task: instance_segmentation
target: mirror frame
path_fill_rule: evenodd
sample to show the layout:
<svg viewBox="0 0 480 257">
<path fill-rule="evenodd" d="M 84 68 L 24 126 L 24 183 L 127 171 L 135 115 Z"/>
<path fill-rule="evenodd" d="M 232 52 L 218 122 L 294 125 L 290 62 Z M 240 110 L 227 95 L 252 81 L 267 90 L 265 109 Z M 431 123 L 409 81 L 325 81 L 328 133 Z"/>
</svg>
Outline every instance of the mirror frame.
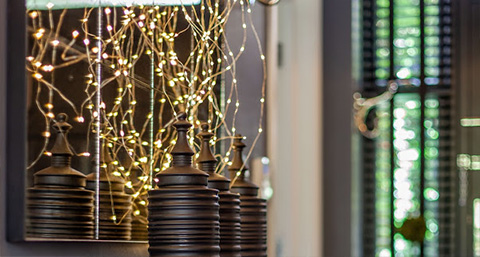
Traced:
<svg viewBox="0 0 480 257">
<path fill-rule="evenodd" d="M 25 227 L 26 213 L 25 197 L 27 148 L 27 133 L 26 126 L 27 122 L 26 103 L 26 74 L 25 70 L 26 42 L 26 19 L 25 15 L 26 9 L 24 1 L 12 0 L 7 0 L 7 37 L 3 40 L 6 40 L 7 59 L 6 112 L 6 163 L 7 179 L 6 183 L 7 189 L 7 241 L 14 242 L 26 241 Z"/>
</svg>

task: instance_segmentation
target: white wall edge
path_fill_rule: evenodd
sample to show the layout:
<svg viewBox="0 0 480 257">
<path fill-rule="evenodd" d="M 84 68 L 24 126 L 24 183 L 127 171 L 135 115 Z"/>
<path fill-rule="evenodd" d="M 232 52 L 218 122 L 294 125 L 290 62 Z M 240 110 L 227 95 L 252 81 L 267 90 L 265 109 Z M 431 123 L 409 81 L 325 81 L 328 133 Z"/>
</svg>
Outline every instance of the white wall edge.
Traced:
<svg viewBox="0 0 480 257">
<path fill-rule="evenodd" d="M 282 67 L 269 66 L 268 100 L 268 124 L 267 149 L 271 160 L 272 180 L 274 187 L 274 195 L 269 205 L 269 256 L 306 256 L 317 257 L 322 256 L 323 249 L 321 228 L 323 219 L 322 212 L 322 101 L 322 0 L 281 0 L 277 11 L 266 16 L 278 20 L 278 40 L 282 46 Z M 276 52 L 268 50 L 276 48 L 274 31 L 269 31 L 267 39 L 267 57 L 270 62 L 276 64 Z"/>
</svg>

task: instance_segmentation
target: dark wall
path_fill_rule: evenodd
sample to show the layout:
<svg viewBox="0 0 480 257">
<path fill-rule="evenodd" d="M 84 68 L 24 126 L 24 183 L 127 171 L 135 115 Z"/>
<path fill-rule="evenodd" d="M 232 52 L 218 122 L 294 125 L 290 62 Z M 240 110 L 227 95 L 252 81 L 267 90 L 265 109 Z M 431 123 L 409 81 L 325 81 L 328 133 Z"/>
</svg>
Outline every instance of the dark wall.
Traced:
<svg viewBox="0 0 480 257">
<path fill-rule="evenodd" d="M 257 2 L 252 8 L 251 21 L 247 15 L 244 22 L 247 26 L 246 33 L 245 50 L 238 60 L 235 65 L 235 70 L 237 82 L 238 98 L 240 104 L 236 118 L 236 132 L 246 137 L 244 141 L 247 146 L 245 152 L 245 156 L 253 144 L 258 132 L 261 106 L 260 101 L 262 93 L 263 69 L 257 42 L 251 25 L 253 25 L 258 35 L 261 42 L 265 42 L 264 6 Z M 229 47 L 233 53 L 238 53 L 243 41 L 244 30 L 242 24 L 241 10 L 238 4 L 231 13 L 227 25 L 227 38 Z M 254 158 L 265 156 L 265 136 L 263 132 L 259 137 L 253 150 L 248 165 L 252 168 L 251 162 Z M 232 119 L 235 108 L 236 94 L 234 93 L 227 117 L 227 122 L 229 126 L 232 124 Z M 226 72 L 225 81 L 226 96 L 230 95 L 231 91 L 232 75 Z M 265 132 L 265 115 L 262 124 L 263 129 Z M 228 148 L 231 141 L 226 140 Z M 265 49 L 263 44 L 261 49 Z"/>
<path fill-rule="evenodd" d="M 455 39 L 454 44 L 455 67 L 454 71 L 455 85 L 456 89 L 457 113 L 457 118 L 476 118 L 480 117 L 480 83 L 478 74 L 480 70 L 480 1 L 476 0 L 451 1 L 455 4 L 454 13 L 454 26 L 453 34 Z M 458 175 L 459 198 L 457 210 L 458 223 L 457 227 L 456 256 L 474 256 L 473 233 L 473 200 L 480 197 L 480 173 L 477 171 L 469 171 L 459 170 Z M 480 127 L 459 127 L 460 123 L 457 119 L 454 124 L 458 126 L 456 138 L 457 142 L 457 153 L 461 154 L 480 155 L 480 146 L 478 143 L 480 139 Z"/>
<path fill-rule="evenodd" d="M 324 212 L 323 217 L 324 257 L 337 257 L 352 256 L 351 223 L 352 197 L 351 135 L 352 87 L 352 40 L 351 36 L 352 0 L 324 0 L 323 11 L 323 81 L 324 88 L 323 97 L 324 151 L 323 162 L 323 208 Z"/>
</svg>

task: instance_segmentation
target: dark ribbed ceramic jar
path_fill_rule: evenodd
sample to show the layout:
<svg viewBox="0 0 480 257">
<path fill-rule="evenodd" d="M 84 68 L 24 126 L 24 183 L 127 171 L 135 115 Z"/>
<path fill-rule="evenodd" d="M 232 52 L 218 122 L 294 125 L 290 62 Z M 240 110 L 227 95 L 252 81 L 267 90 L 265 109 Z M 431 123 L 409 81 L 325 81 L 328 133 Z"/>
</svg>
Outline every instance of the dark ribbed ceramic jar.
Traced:
<svg viewBox="0 0 480 257">
<path fill-rule="evenodd" d="M 230 174 L 232 181 L 231 191 L 240 194 L 241 238 L 241 255 L 243 256 L 262 257 L 267 256 L 267 228 L 266 205 L 266 200 L 258 198 L 258 186 L 246 180 L 245 173 L 248 170 L 243 161 L 242 154 L 245 144 L 241 142 L 242 136 L 237 134 L 233 145 L 234 155 L 232 164 L 229 168 Z"/>
<path fill-rule="evenodd" d="M 52 165 L 34 174 L 34 187 L 27 189 L 27 217 L 28 221 L 27 230 L 27 237 L 55 238 L 68 239 L 93 239 L 94 235 L 94 215 L 93 211 L 94 207 L 94 193 L 84 188 L 86 184 L 86 176 L 82 173 L 70 167 L 70 161 L 73 155 L 71 151 L 67 138 L 67 133 L 71 129 L 71 125 L 67 123 L 68 116 L 65 114 L 58 114 L 56 123 L 52 126 L 56 131 L 56 140 L 51 151 L 52 155 Z"/>
<path fill-rule="evenodd" d="M 198 168 L 208 173 L 209 175 L 208 182 L 208 186 L 219 190 L 220 218 L 220 257 L 241 257 L 240 236 L 240 194 L 230 192 L 230 180 L 222 175 L 215 173 L 217 162 L 211 151 L 210 145 L 210 141 L 215 134 L 208 132 L 209 127 L 207 123 L 201 124 L 202 132 L 197 135 L 201 140 L 201 148 L 197 162 Z"/>
<path fill-rule="evenodd" d="M 191 166 L 194 153 L 188 144 L 187 132 L 192 125 L 186 121 L 186 114 L 181 113 L 178 117 L 178 121 L 173 124 L 177 132 L 176 144 L 171 153 L 173 157 L 173 166 L 157 174 L 156 179 L 158 188 L 149 192 L 148 204 L 149 238 L 149 252 L 151 257 L 162 256 L 172 256 L 219 257 L 220 248 L 219 243 L 219 215 L 218 190 L 207 187 L 208 181 L 208 174 Z"/>
</svg>

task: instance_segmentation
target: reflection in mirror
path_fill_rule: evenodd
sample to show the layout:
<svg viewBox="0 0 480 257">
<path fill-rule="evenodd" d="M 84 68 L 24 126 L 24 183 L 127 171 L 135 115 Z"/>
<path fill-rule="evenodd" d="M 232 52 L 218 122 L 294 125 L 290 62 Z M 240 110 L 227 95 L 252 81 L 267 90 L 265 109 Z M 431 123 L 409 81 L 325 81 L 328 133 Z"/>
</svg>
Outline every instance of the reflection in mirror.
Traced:
<svg viewBox="0 0 480 257">
<path fill-rule="evenodd" d="M 215 134 L 211 143 L 219 148 L 222 140 L 232 140 L 235 129 L 235 118 L 240 104 L 230 105 L 236 95 L 235 62 L 244 50 L 244 41 L 239 49 L 230 49 L 224 34 L 225 24 L 233 8 L 240 8 L 243 21 L 241 25 L 246 34 L 245 15 L 251 12 L 249 5 L 241 1 L 181 1 L 181 5 L 176 1 L 112 1 L 27 1 L 28 47 L 27 51 L 28 127 L 28 161 L 27 236 L 33 238 L 130 240 L 141 241 L 147 239 L 147 191 L 153 188 L 153 175 L 169 167 L 172 158 L 169 153 L 176 142 L 172 122 L 179 111 L 188 112 L 188 120 L 198 128 L 200 121 L 207 121 Z M 229 161 L 229 151 L 225 151 L 226 158 L 221 158 L 217 171 L 223 171 Z M 224 103 L 220 97 L 226 86 L 231 93 Z M 233 79 L 229 86 L 221 82 L 226 75 Z M 46 169 L 50 179 L 41 180 L 41 171 Z M 192 129 L 189 140 L 198 149 Z M 232 121 L 227 125 L 224 117 L 228 112 Z"/>
</svg>

